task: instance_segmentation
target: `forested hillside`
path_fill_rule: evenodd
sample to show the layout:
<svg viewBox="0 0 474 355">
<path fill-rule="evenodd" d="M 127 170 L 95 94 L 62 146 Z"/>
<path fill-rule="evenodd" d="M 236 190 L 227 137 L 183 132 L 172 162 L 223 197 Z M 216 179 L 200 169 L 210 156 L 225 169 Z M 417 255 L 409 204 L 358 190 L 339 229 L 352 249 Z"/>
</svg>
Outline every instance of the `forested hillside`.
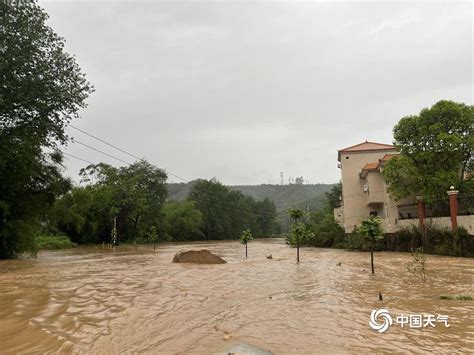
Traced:
<svg viewBox="0 0 474 355">
<path fill-rule="evenodd" d="M 288 230 L 289 224 L 289 219 L 287 215 L 287 210 L 292 207 L 296 207 L 306 210 L 314 211 L 319 210 L 324 207 L 325 200 L 323 194 L 332 188 L 333 184 L 303 184 L 277 185 L 263 184 L 261 185 L 242 185 L 228 186 L 230 189 L 242 192 L 243 194 L 254 198 L 259 201 L 267 198 L 274 202 L 278 213 L 278 220 L 284 232 Z M 168 184 L 168 199 L 172 200 L 181 201 L 187 198 L 192 187 L 197 181 L 192 181 L 189 183 L 172 183 Z"/>
</svg>

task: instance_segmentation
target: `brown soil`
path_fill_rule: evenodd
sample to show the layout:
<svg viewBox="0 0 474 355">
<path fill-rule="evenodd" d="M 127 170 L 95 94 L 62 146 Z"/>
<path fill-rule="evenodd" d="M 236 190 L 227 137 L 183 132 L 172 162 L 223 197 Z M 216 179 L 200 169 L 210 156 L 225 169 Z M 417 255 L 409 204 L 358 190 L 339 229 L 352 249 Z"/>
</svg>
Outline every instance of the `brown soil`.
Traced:
<svg viewBox="0 0 474 355">
<path fill-rule="evenodd" d="M 218 256 L 213 254 L 209 250 L 204 250 L 196 251 L 192 250 L 190 251 L 180 252 L 176 254 L 173 259 L 173 263 L 186 263 L 209 264 L 222 264 L 227 262 Z"/>
</svg>

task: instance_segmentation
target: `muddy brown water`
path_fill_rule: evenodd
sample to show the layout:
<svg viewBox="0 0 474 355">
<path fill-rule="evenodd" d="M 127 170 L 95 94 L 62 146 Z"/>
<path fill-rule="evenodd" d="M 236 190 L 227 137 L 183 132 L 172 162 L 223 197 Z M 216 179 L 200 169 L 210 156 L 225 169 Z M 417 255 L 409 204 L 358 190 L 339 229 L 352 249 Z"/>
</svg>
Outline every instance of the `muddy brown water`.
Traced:
<svg viewBox="0 0 474 355">
<path fill-rule="evenodd" d="M 469 353 L 474 351 L 474 301 L 453 301 L 437 299 L 440 294 L 468 294 L 473 296 L 474 259 L 428 256 L 427 263 L 428 281 L 424 284 L 405 269 L 411 255 L 402 253 L 375 253 L 376 275 L 370 275 L 370 255 L 366 253 L 339 250 L 304 248 L 301 252 L 301 264 L 295 264 L 296 251 L 279 240 L 260 240 L 249 243 L 249 259 L 245 260 L 243 247 L 237 242 L 216 242 L 160 245 L 154 253 L 152 247 L 120 247 L 115 250 L 100 247 L 83 247 L 70 250 L 41 252 L 37 259 L 0 261 L 0 353 L 102 353 L 205 354 L 219 353 L 234 343 L 243 342 L 280 354 L 399 352 L 422 352 Z M 435 327 L 415 329 L 394 324 L 386 333 L 379 333 L 369 327 L 371 310 L 385 308 L 394 316 L 405 314 L 421 314 L 448 315 L 450 327 L 438 322 Z M 178 250 L 208 249 L 228 260 L 228 264 L 210 265 L 172 264 L 171 260 Z M 383 293 L 384 301 L 378 301 L 378 291 Z M 268 260 L 265 256 L 271 253 L 274 259 Z"/>
</svg>

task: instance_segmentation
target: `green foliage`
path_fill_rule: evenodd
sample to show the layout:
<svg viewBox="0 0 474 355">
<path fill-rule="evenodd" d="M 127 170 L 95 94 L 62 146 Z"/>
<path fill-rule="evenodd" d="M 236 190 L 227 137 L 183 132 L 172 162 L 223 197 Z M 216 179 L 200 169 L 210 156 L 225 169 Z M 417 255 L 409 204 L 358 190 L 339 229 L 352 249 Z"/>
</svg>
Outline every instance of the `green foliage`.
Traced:
<svg viewBox="0 0 474 355">
<path fill-rule="evenodd" d="M 170 201 L 165 203 L 163 208 L 165 231 L 169 240 L 180 241 L 201 239 L 203 235 L 200 229 L 203 223 L 202 214 L 196 207 L 195 201 L 187 201 L 180 202 Z"/>
<path fill-rule="evenodd" d="M 46 249 L 50 250 L 61 249 L 66 249 L 75 247 L 77 244 L 73 243 L 67 236 L 59 235 L 40 235 L 35 238 L 37 249 L 42 250 Z"/>
<path fill-rule="evenodd" d="M 370 217 L 362 221 L 360 226 L 357 229 L 358 234 L 362 235 L 370 247 L 371 248 L 375 248 L 377 242 L 383 239 L 384 237 L 383 231 L 381 225 L 381 221 L 380 217 L 370 216 Z"/>
<path fill-rule="evenodd" d="M 424 251 L 423 253 L 423 248 L 416 248 L 411 250 L 412 261 L 407 265 L 407 267 L 408 271 L 414 273 L 414 274 L 419 276 L 422 281 L 422 282 L 426 282 L 426 273 L 425 269 L 426 257 Z"/>
<path fill-rule="evenodd" d="M 372 216 L 362 221 L 361 225 L 357 229 L 357 233 L 363 236 L 365 241 L 368 245 L 370 250 L 371 260 L 371 265 L 372 275 L 375 271 L 374 264 L 374 257 L 373 252 L 376 247 L 377 243 L 384 238 L 383 231 L 381 225 L 381 220 L 379 217 Z"/>
<path fill-rule="evenodd" d="M 415 247 L 423 247 L 423 251 L 429 254 L 470 257 L 474 257 L 474 237 L 469 235 L 467 230 L 459 226 L 454 236 L 451 229 L 443 229 L 427 226 L 425 229 L 425 235 L 424 237 L 416 227 L 402 229 L 395 234 L 395 237 L 400 240 L 408 241 Z"/>
<path fill-rule="evenodd" d="M 205 239 L 213 240 L 220 239 L 238 239 L 242 230 L 249 229 L 253 230 L 255 237 L 266 237 L 271 235 L 275 229 L 276 210 L 273 204 L 270 200 L 256 201 L 251 197 L 245 196 L 240 192 L 232 190 L 214 179 L 210 180 L 201 180 L 194 184 L 189 195 L 189 200 L 194 201 L 197 208 L 202 214 L 202 230 Z"/>
<path fill-rule="evenodd" d="M 67 141 L 65 128 L 70 120 L 78 116 L 79 110 L 85 106 L 85 99 L 93 90 L 81 72 L 74 58 L 64 51 L 64 40 L 45 24 L 48 16 L 35 2 L 24 2 L 11 5 L 0 1 L 0 20 L 1 26 L 0 47 L 2 53 L 0 57 L 0 77 L 2 81 L 0 88 L 0 258 L 14 257 L 23 251 L 35 249 L 34 236 L 45 217 L 47 210 L 57 197 L 65 193 L 70 187 L 70 181 L 62 177 L 60 173 L 62 157 L 56 148 Z"/>
<path fill-rule="evenodd" d="M 385 164 L 383 175 L 389 186 L 389 191 L 397 198 L 402 198 L 415 194 L 423 196 L 427 202 L 446 197 L 446 192 L 451 185 L 461 190 L 462 193 L 467 193 L 470 188 L 474 187 L 472 181 L 466 181 L 465 176 L 472 176 L 474 145 L 474 107 L 459 103 L 444 100 L 437 103 L 428 109 L 424 109 L 417 115 L 402 118 L 394 128 L 394 143 L 401 154 L 399 158 L 392 159 Z"/>
<path fill-rule="evenodd" d="M 245 245 L 246 244 L 250 241 L 254 239 L 250 230 L 251 229 L 246 229 L 248 230 L 243 231 L 240 237 L 240 242 Z"/>
<path fill-rule="evenodd" d="M 300 246 L 310 246 L 314 239 L 314 235 L 308 226 L 304 224 L 294 224 L 291 229 L 290 233 L 285 236 L 285 243 L 291 246 L 295 248 L 298 244 L 298 240 Z"/>
<path fill-rule="evenodd" d="M 96 184 L 90 184 L 83 187 L 77 187 L 57 201 L 49 216 L 50 220 L 60 232 L 69 236 L 76 243 L 110 243 L 114 218 L 117 218 L 117 241 L 131 242 L 137 240 L 143 240 L 151 226 L 163 226 L 163 220 L 162 207 L 166 198 L 166 173 L 145 161 L 139 161 L 129 166 L 117 168 L 104 164 L 91 165 L 81 170 L 82 181 L 89 184 L 93 179 Z M 164 231 L 160 230 L 159 234 L 163 235 Z"/>
<path fill-rule="evenodd" d="M 300 184 L 280 185 L 263 184 L 259 185 L 244 185 L 228 186 L 228 188 L 242 193 L 243 195 L 251 197 L 258 202 L 267 199 L 275 206 L 277 215 L 276 220 L 277 225 L 273 233 L 286 232 L 290 230 L 291 220 L 287 213 L 288 209 L 294 206 L 305 209 L 309 208 L 309 211 L 316 211 L 324 208 L 326 198 L 324 193 L 330 190 L 335 185 L 329 184 Z M 167 185 L 169 192 L 169 197 L 171 200 L 182 201 L 188 197 L 192 187 L 200 180 L 195 180 L 188 183 L 171 183 Z"/>
<path fill-rule="evenodd" d="M 323 218 L 319 222 L 314 224 L 310 222 L 310 229 L 312 233 L 313 237 L 307 241 L 308 245 L 318 247 L 331 247 L 342 248 L 343 246 L 345 233 L 343 228 L 335 221 L 333 214 L 325 214 Z"/>
<path fill-rule="evenodd" d="M 295 208 L 291 208 L 288 212 L 288 213 L 290 217 L 294 222 L 296 225 L 302 219 L 306 216 L 306 214 L 303 210 Z"/>
<path fill-rule="evenodd" d="M 326 205 L 321 209 L 310 213 L 308 217 L 308 221 L 304 226 L 302 230 L 295 231 L 293 226 L 292 232 L 286 236 L 286 242 L 292 246 L 296 245 L 296 234 L 300 234 L 300 244 L 304 246 L 323 247 L 335 247 L 340 248 L 344 247 L 344 238 L 345 234 L 343 228 L 334 220 L 333 209 L 340 204 L 340 198 L 342 191 L 342 187 L 340 183 L 333 186 L 330 191 L 325 193 Z M 289 213 L 292 220 L 301 220 L 307 215 L 303 210 L 293 209 Z"/>
<path fill-rule="evenodd" d="M 155 226 L 151 226 L 146 233 L 146 238 L 147 242 L 155 244 L 158 242 L 158 234 L 157 230 Z"/>
<path fill-rule="evenodd" d="M 332 214 L 333 209 L 340 206 L 341 204 L 342 188 L 342 184 L 340 181 L 340 183 L 333 185 L 330 191 L 329 191 L 324 194 L 326 199 L 326 205 L 327 207 L 330 211 Z"/>
</svg>

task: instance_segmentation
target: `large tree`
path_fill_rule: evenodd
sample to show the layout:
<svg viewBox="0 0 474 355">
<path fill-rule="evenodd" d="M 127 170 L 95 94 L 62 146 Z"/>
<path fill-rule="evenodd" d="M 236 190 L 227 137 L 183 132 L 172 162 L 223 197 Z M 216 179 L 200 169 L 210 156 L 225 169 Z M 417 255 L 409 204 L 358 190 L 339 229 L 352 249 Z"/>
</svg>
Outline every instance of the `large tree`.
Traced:
<svg viewBox="0 0 474 355">
<path fill-rule="evenodd" d="M 439 101 L 430 108 L 423 109 L 419 114 L 402 118 L 394 128 L 394 144 L 400 153 L 399 157 L 390 160 L 384 167 L 383 175 L 389 186 L 389 191 L 397 198 L 402 198 L 415 194 L 423 196 L 428 202 L 439 199 L 446 199 L 446 192 L 451 185 L 465 193 L 471 183 L 468 177 L 472 175 L 474 147 L 474 107 L 451 101 Z"/>
<path fill-rule="evenodd" d="M 164 220 L 164 227 L 168 240 L 178 241 L 195 240 L 202 239 L 203 236 L 200 228 L 202 224 L 202 214 L 196 207 L 194 201 L 185 200 L 181 202 L 171 201 L 166 202 L 163 208 Z"/>
<path fill-rule="evenodd" d="M 116 168 L 104 163 L 89 166 L 81 170 L 82 181 L 87 182 L 94 179 L 94 184 L 84 188 L 92 195 L 92 204 L 87 212 L 92 211 L 92 215 L 89 214 L 89 218 L 95 221 L 96 229 L 94 241 L 109 242 L 110 231 L 112 227 L 112 222 L 116 217 L 117 225 L 118 241 L 135 240 L 144 236 L 151 227 L 155 226 L 159 235 L 163 234 L 163 220 L 162 207 L 166 199 L 167 193 L 166 185 L 167 173 L 143 160 L 126 167 Z"/>
<path fill-rule="evenodd" d="M 69 140 L 64 130 L 69 121 L 78 116 L 79 110 L 86 106 L 85 101 L 93 89 L 85 78 L 74 58 L 63 50 L 65 41 L 46 25 L 48 15 L 35 1 L 10 3 L 0 2 L 0 257 L 12 257 L 25 250 L 34 248 L 34 235 L 46 209 L 55 199 L 69 188 L 69 182 L 60 175 L 62 156 L 57 148 Z"/>
</svg>

